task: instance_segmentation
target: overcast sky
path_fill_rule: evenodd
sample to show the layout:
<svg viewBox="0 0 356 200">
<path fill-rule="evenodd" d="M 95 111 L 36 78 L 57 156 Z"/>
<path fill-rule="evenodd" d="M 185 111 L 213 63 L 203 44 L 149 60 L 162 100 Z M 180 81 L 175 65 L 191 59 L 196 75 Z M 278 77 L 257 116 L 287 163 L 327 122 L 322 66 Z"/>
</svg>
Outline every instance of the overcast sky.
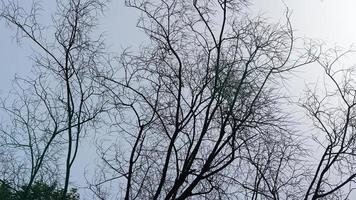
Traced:
<svg viewBox="0 0 356 200">
<path fill-rule="evenodd" d="M 356 0 L 285 0 L 284 3 L 280 0 L 255 0 L 251 9 L 255 13 L 261 13 L 272 21 L 283 20 L 286 4 L 292 12 L 291 19 L 294 29 L 296 30 L 295 35 L 300 36 L 323 40 L 332 46 L 338 45 L 347 47 L 356 42 Z M 145 39 L 142 33 L 135 27 L 138 16 L 137 11 L 124 7 L 123 1 L 113 0 L 101 22 L 100 31 L 105 32 L 106 37 L 106 41 L 112 51 L 120 51 L 121 49 L 129 46 L 136 47 Z M 13 39 L 14 31 L 9 29 L 1 22 L 0 27 L 0 94 L 3 98 L 11 87 L 11 81 L 16 73 L 25 77 L 29 72 L 32 64 L 29 58 L 31 52 L 30 43 L 24 41 L 21 46 L 17 45 L 16 40 Z M 86 166 L 90 156 L 86 151 L 81 151 L 79 157 L 82 159 L 77 164 L 78 173 L 72 173 L 77 175 L 81 170 L 83 166 Z M 308 73 L 302 73 L 303 75 L 298 77 L 300 82 L 303 78 L 307 78 Z M 95 153 L 93 148 L 91 152 Z M 83 180 L 81 177 L 77 180 Z M 86 156 L 83 156 L 85 152 Z"/>
<path fill-rule="evenodd" d="M 296 31 L 296 36 L 304 36 L 322 40 L 328 42 L 331 46 L 338 45 L 347 47 L 356 42 L 356 25 L 355 21 L 356 17 L 356 0 L 285 0 L 284 3 L 280 0 L 254 0 L 251 10 L 256 13 L 260 13 L 267 17 L 272 21 L 283 20 L 286 4 L 292 11 L 292 22 L 293 26 Z M 144 39 L 143 34 L 135 27 L 138 15 L 138 11 L 124 7 L 123 1 L 113 0 L 110 5 L 102 20 L 100 28 L 105 32 L 107 42 L 113 51 L 118 51 L 123 48 L 130 46 L 134 47 L 139 45 Z M 23 42 L 22 46 L 18 46 L 13 38 L 14 31 L 10 30 L 1 23 L 0 26 L 0 58 L 1 62 L 0 73 L 0 95 L 6 94 L 11 84 L 14 74 L 26 75 L 29 71 L 31 67 L 31 62 L 28 58 L 31 53 L 31 49 L 28 42 Z M 53 3 L 45 2 L 54 5 Z"/>
</svg>

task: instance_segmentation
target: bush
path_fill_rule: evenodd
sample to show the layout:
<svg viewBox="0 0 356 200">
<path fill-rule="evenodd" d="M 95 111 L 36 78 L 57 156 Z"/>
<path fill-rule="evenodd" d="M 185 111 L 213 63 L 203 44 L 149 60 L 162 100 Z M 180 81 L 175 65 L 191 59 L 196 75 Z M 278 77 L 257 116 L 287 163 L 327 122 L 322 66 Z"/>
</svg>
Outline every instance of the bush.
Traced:
<svg viewBox="0 0 356 200">
<path fill-rule="evenodd" d="M 27 186 L 21 186 L 21 189 L 17 190 L 13 188 L 10 184 L 6 182 L 2 182 L 1 184 L 0 182 L 0 200 L 62 200 L 63 189 L 57 187 L 57 185 L 55 184 L 48 185 L 47 183 L 41 182 L 36 182 L 27 190 L 26 191 Z M 79 194 L 77 193 L 77 189 L 73 188 L 72 188 L 70 192 L 67 193 L 65 200 L 79 200 Z"/>
</svg>

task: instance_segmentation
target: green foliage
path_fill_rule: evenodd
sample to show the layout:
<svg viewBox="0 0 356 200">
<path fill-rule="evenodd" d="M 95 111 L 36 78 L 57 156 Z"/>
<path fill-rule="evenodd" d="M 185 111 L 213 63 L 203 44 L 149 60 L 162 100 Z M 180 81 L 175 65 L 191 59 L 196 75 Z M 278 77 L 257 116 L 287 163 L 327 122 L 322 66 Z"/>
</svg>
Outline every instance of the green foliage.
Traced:
<svg viewBox="0 0 356 200">
<path fill-rule="evenodd" d="M 3 183 L 0 183 L 0 200 L 62 200 L 63 189 L 59 189 L 56 184 L 49 185 L 43 182 L 35 182 L 29 189 L 25 189 L 27 188 L 26 186 L 22 186 L 20 190 L 15 190 L 15 189 L 11 187 L 11 185 L 5 182 L 1 182 Z M 67 193 L 65 200 L 79 200 L 79 194 L 78 194 L 76 189 L 72 188 L 70 192 Z"/>
<path fill-rule="evenodd" d="M 9 184 L 8 184 L 5 182 L 1 182 L 0 185 L 0 200 L 5 200 L 16 199 L 14 195 L 14 193 L 12 189 L 10 188 Z"/>
</svg>

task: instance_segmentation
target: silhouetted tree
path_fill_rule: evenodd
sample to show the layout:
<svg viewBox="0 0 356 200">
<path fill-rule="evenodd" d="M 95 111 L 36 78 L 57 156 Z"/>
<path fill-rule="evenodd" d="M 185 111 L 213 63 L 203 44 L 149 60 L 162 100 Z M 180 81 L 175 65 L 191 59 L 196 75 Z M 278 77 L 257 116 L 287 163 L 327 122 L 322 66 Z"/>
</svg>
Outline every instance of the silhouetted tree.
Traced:
<svg viewBox="0 0 356 200">
<path fill-rule="evenodd" d="M 241 199 L 252 200 L 347 199 L 354 188 L 355 175 L 355 116 L 356 94 L 353 68 L 338 67 L 340 60 L 353 51 L 330 50 L 320 53 L 321 47 L 313 42 L 302 44 L 301 48 L 295 47 L 298 41 L 294 35 L 287 8 L 285 23 L 272 24 L 262 17 L 250 17 L 248 0 L 191 0 L 125 0 L 126 5 L 141 12 L 138 26 L 150 40 L 135 53 L 126 51 L 116 59 L 110 59 L 100 36 L 96 37 L 91 33 L 95 30 L 98 15 L 106 4 L 106 0 L 81 0 L 57 1 L 57 9 L 50 26 L 41 25 L 37 18 L 41 9 L 40 4 L 35 1 L 28 12 L 16 2 L 1 0 L 0 18 L 16 30 L 18 40 L 31 40 L 35 47 L 33 71 L 29 77 L 15 79 L 13 89 L 8 98 L 1 101 L 1 108 L 7 115 L 0 128 L 0 199 L 46 199 L 79 200 L 76 190 L 69 191 L 72 166 L 76 159 L 80 142 L 90 128 L 95 128 L 100 114 L 100 132 L 110 132 L 109 140 L 102 134 L 98 134 L 100 143 L 98 151 L 102 162 L 89 188 L 98 199 L 110 199 L 110 193 L 116 193 L 115 197 L 127 200 L 136 199 Z M 294 69 L 316 61 L 324 68 L 325 81 L 314 90 L 308 90 L 307 97 L 299 103 L 307 112 L 315 127 L 313 134 L 301 136 L 297 135 L 290 117 L 284 109 L 283 81 L 284 75 Z M 319 146 L 319 151 L 305 148 L 304 141 L 312 138 Z"/>
<path fill-rule="evenodd" d="M 1 108 L 9 115 L 8 124 L 1 127 L 1 148 L 6 152 L 4 158 L 9 157 L 8 161 L 12 163 L 12 168 L 3 167 L 5 171 L 0 179 L 6 181 L 11 181 L 16 184 L 26 187 L 25 194 L 30 192 L 39 176 L 44 176 L 48 179 L 59 179 L 63 174 L 63 197 L 67 195 L 72 166 L 77 156 L 79 144 L 87 131 L 88 125 L 93 125 L 98 114 L 102 111 L 103 103 L 98 86 L 91 77 L 98 72 L 102 59 L 104 46 L 100 36 L 96 39 L 91 35 L 97 23 L 97 16 L 105 5 L 105 1 L 95 0 L 78 0 L 62 1 L 58 0 L 56 12 L 52 15 L 53 19 L 51 25 L 41 25 L 37 19 L 42 10 L 41 5 L 34 0 L 32 7 L 28 11 L 15 1 L 1 1 L 0 18 L 16 30 L 18 40 L 28 40 L 34 44 L 36 51 L 32 57 L 34 62 L 31 76 L 27 78 L 20 78 L 15 81 L 17 85 L 14 89 L 8 100 L 3 101 Z M 64 173 L 61 173 L 61 166 L 64 166 Z"/>
<path fill-rule="evenodd" d="M 249 1 L 187 1 L 175 0 L 165 1 L 127 0 L 126 5 L 141 11 L 142 15 L 138 24 L 139 28 L 144 31 L 150 40 L 149 44 L 141 48 L 139 54 L 125 53 L 121 58 L 119 67 L 110 74 L 99 76 L 104 87 L 109 91 L 112 107 L 111 113 L 112 124 L 117 127 L 118 142 L 108 146 L 107 142 L 100 146 L 104 163 L 101 169 L 102 176 L 91 188 L 99 194 L 103 194 L 100 185 L 117 180 L 120 188 L 118 193 L 125 199 L 185 199 L 194 197 L 200 199 L 284 199 L 302 197 L 297 187 L 304 173 L 298 164 L 299 158 L 304 152 L 288 126 L 288 119 L 280 108 L 281 99 L 279 81 L 281 75 L 292 69 L 314 61 L 315 57 L 310 52 L 302 53 L 293 47 L 295 40 L 287 12 L 285 24 L 269 24 L 261 17 L 251 18 L 245 11 Z"/>
<path fill-rule="evenodd" d="M 312 200 L 321 199 L 349 199 L 349 195 L 355 188 L 354 182 L 356 177 L 355 169 L 356 161 L 355 146 L 356 142 L 355 127 L 355 117 L 356 95 L 355 68 L 346 63 L 347 56 L 354 55 L 354 50 L 329 49 L 323 53 L 318 60 L 319 65 L 323 68 L 325 75 L 322 84 L 317 84 L 314 90 L 309 88 L 306 98 L 302 101 L 301 106 L 305 108 L 315 128 L 314 140 L 318 146 L 318 156 L 310 179 L 309 186 L 305 193 L 305 200 L 312 199 Z"/>
</svg>

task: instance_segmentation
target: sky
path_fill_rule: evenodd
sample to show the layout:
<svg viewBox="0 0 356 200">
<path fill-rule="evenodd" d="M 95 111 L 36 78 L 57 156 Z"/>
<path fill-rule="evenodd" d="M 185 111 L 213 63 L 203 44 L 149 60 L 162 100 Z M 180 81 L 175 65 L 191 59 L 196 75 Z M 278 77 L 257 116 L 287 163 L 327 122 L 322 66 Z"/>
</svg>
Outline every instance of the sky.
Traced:
<svg viewBox="0 0 356 200">
<path fill-rule="evenodd" d="M 341 46 L 346 48 L 356 43 L 356 0 L 287 0 L 283 1 L 279 0 L 255 0 L 250 8 L 252 13 L 257 14 L 261 14 L 266 17 L 272 22 L 284 21 L 284 13 L 287 7 L 292 11 L 291 20 L 296 36 L 307 37 L 324 41 L 331 46 Z M 123 1 L 116 0 L 112 0 L 100 22 L 99 31 L 104 33 L 109 48 L 114 52 L 118 52 L 127 47 L 137 48 L 146 38 L 136 27 L 136 23 L 139 16 L 138 12 L 132 9 L 124 7 Z M 32 52 L 31 45 L 28 41 L 23 41 L 21 45 L 17 44 L 14 38 L 14 31 L 5 26 L 3 22 L 0 22 L 0 97 L 5 97 L 7 93 L 11 88 L 12 81 L 15 75 L 26 76 L 29 74 L 32 64 L 29 58 Z M 303 85 L 314 80 L 318 75 L 318 70 L 314 69 L 315 66 L 308 66 L 299 70 L 298 75 L 290 81 L 291 88 L 296 89 L 298 95 L 302 93 L 304 89 Z M 80 185 L 84 180 L 81 174 L 83 170 L 90 162 L 91 155 L 95 154 L 95 150 L 91 149 L 86 149 L 84 145 L 79 157 L 74 174 L 74 181 Z M 53 7 L 55 1 L 46 2 L 47 6 Z"/>
<path fill-rule="evenodd" d="M 276 22 L 280 20 L 284 20 L 284 14 L 287 5 L 292 12 L 291 20 L 297 36 L 306 37 L 322 40 L 333 46 L 339 46 L 348 47 L 356 42 L 356 25 L 355 21 L 356 17 L 356 1 L 352 0 L 321 0 L 254 0 L 251 9 L 252 12 L 261 14 L 266 17 L 271 21 Z M 135 27 L 139 14 L 136 10 L 124 7 L 123 1 L 117 0 L 112 0 L 101 20 L 99 30 L 105 33 L 107 43 L 113 52 L 119 52 L 124 48 L 130 47 L 135 48 L 145 40 L 144 34 Z M 22 75 L 26 75 L 30 70 L 32 64 L 29 58 L 32 50 L 29 41 L 23 41 L 19 47 L 14 37 L 14 30 L 10 30 L 0 22 L 0 58 L 1 62 L 0 73 L 0 95 L 6 94 L 11 86 L 11 82 L 15 74 Z M 54 7 L 54 2 L 47 1 L 45 7 Z"/>
<path fill-rule="evenodd" d="M 287 5 L 292 12 L 291 20 L 297 36 L 302 36 L 322 40 L 333 46 L 339 46 L 348 47 L 356 42 L 356 25 L 355 21 L 356 17 L 356 1 L 352 0 L 342 0 L 342 4 L 339 0 L 284 0 L 254 0 L 251 9 L 252 12 L 259 13 L 275 22 L 282 20 Z M 123 1 L 113 0 L 110 4 L 100 22 L 100 31 L 104 32 L 107 43 L 113 51 L 117 52 L 127 47 L 136 47 L 145 40 L 144 34 L 135 27 L 139 14 L 138 12 L 132 9 L 124 7 Z M 0 94 L 6 94 L 11 85 L 14 74 L 24 75 L 28 74 L 32 64 L 29 58 L 32 50 L 28 41 L 23 41 L 20 47 L 14 37 L 14 30 L 11 30 L 2 23 L 0 23 L 0 58 L 1 62 L 0 73 Z M 53 6 L 48 4 L 54 4 L 46 2 L 46 7 Z"/>
<path fill-rule="evenodd" d="M 283 10 L 285 10 L 285 5 L 289 7 L 292 12 L 292 24 L 297 31 L 297 35 L 310 37 L 324 40 L 332 44 L 345 45 L 347 46 L 356 42 L 356 28 L 355 23 L 356 15 L 355 11 L 356 5 L 356 1 L 352 0 L 297 0 L 285 0 L 284 3 L 280 0 L 255 0 L 255 9 L 274 19 L 278 19 L 283 14 Z"/>
</svg>

